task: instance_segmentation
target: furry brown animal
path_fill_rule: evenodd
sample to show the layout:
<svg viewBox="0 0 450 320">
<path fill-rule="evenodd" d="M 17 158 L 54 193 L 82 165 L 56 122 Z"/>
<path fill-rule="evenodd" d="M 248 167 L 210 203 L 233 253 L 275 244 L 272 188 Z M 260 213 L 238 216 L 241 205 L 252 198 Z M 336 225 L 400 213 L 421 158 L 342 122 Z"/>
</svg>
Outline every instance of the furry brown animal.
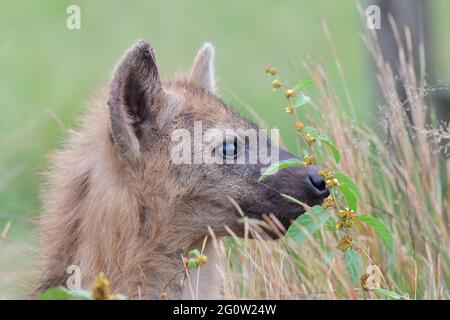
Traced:
<svg viewBox="0 0 450 320">
<path fill-rule="evenodd" d="M 170 298 L 180 297 L 182 292 L 177 275 L 182 267 L 181 256 L 200 243 L 211 227 L 216 236 L 227 235 L 225 225 L 238 234 L 243 232 L 238 213 L 229 198 L 234 199 L 248 216 L 258 218 L 264 213 L 273 213 L 286 228 L 299 214 L 298 206 L 285 200 L 279 193 L 287 193 L 311 205 L 319 203 L 329 194 L 315 167 L 299 167 L 283 170 L 272 176 L 264 184 L 257 181 L 263 167 L 259 164 L 174 164 L 171 160 L 171 149 L 174 145 L 171 136 L 175 129 L 186 128 L 192 131 L 193 121 L 202 121 L 203 128 L 257 129 L 256 125 L 246 120 L 214 94 L 213 47 L 208 43 L 200 50 L 188 75 L 167 80 L 160 79 L 152 48 L 147 42 L 139 41 L 121 60 L 114 73 L 109 92 L 102 95 L 98 102 L 91 105 L 78 130 L 72 131 L 62 150 L 54 155 L 47 185 L 42 194 L 44 212 L 41 222 L 45 268 L 38 292 L 59 285 L 65 285 L 68 275 L 65 269 L 70 265 L 78 265 L 81 270 L 83 288 L 89 288 L 96 274 L 103 271 L 110 280 L 113 290 L 132 297 L 158 298 L 164 288 Z M 280 159 L 293 158 L 288 152 L 280 149 Z M 201 297 L 212 297 L 206 293 Z"/>
</svg>

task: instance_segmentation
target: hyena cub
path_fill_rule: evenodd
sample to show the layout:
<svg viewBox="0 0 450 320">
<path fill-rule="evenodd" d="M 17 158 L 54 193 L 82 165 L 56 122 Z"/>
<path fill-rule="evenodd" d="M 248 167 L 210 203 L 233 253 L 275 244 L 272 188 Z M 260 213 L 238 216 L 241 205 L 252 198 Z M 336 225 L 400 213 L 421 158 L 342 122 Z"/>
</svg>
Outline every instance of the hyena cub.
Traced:
<svg viewBox="0 0 450 320">
<path fill-rule="evenodd" d="M 63 148 L 54 155 L 47 185 L 42 194 L 44 209 L 41 225 L 43 239 L 44 269 L 38 292 L 54 286 L 65 285 L 68 277 L 67 268 L 72 265 L 79 266 L 82 288 L 89 288 L 98 272 L 104 272 L 110 280 L 112 289 L 133 298 L 158 298 L 164 289 L 170 298 L 188 297 L 180 286 L 182 263 L 181 256 L 200 243 L 211 229 L 218 237 L 227 235 L 226 226 L 241 236 L 244 232 L 236 203 L 247 216 L 259 219 L 264 214 L 274 214 L 285 228 L 301 213 L 298 206 L 285 200 L 280 194 L 288 194 L 310 205 L 319 204 L 329 194 L 315 167 L 298 167 L 285 169 L 268 178 L 264 183 L 258 182 L 263 166 L 260 162 L 232 162 L 240 155 L 251 158 L 247 137 L 228 137 L 224 134 L 212 149 L 213 157 L 226 159 L 226 163 L 174 163 L 171 150 L 180 142 L 173 138 L 173 133 L 183 129 L 192 132 L 196 122 L 200 121 L 204 130 L 213 129 L 220 133 L 228 129 L 257 130 L 257 126 L 242 117 L 215 94 L 213 63 L 214 48 L 208 43 L 200 49 L 189 73 L 166 80 L 160 77 L 152 48 L 146 41 L 140 41 L 127 52 L 116 67 L 109 90 L 96 103 L 91 105 L 78 130 L 70 132 L 69 137 Z M 214 253 L 207 247 L 210 260 L 202 270 L 210 279 L 204 281 L 212 291 L 200 289 L 199 298 L 218 298 L 220 293 L 215 281 Z M 279 160 L 295 157 L 285 150 L 279 149 Z M 262 145 L 272 143 L 266 136 L 258 135 L 258 140 L 265 139 Z M 245 142 L 237 146 L 236 139 Z"/>
</svg>

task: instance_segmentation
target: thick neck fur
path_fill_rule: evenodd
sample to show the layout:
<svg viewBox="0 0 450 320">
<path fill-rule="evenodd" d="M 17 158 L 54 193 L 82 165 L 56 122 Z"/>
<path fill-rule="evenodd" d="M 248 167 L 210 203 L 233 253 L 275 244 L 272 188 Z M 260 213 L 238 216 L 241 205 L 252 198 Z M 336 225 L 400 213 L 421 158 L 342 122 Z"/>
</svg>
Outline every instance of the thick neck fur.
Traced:
<svg viewBox="0 0 450 320">
<path fill-rule="evenodd" d="M 142 174 L 137 174 L 125 166 L 117 156 L 110 136 L 108 107 L 100 104 L 93 107 L 84 119 L 79 130 L 71 132 L 68 141 L 63 150 L 55 154 L 48 184 L 42 195 L 45 213 L 41 222 L 44 246 L 45 270 L 39 291 L 58 285 L 64 285 L 70 275 L 65 271 L 70 264 L 80 266 L 82 289 L 90 289 L 96 274 L 103 272 L 109 279 L 114 292 L 125 294 L 131 298 L 158 298 L 164 290 L 170 298 L 179 298 L 182 294 L 182 289 L 179 284 L 183 274 L 182 257 L 204 237 L 206 230 L 199 230 L 178 219 L 171 211 L 183 209 L 182 204 L 178 204 L 173 191 L 166 190 L 170 184 L 171 177 L 155 173 L 151 182 L 142 182 Z M 159 170 L 164 172 L 165 163 L 156 163 L 144 170 Z"/>
</svg>

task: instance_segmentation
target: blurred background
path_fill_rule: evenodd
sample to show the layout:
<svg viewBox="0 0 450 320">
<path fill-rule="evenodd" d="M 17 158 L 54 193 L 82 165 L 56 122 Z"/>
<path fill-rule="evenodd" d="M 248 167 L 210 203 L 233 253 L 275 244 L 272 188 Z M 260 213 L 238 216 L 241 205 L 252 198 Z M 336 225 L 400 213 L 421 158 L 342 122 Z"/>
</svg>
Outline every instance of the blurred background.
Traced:
<svg viewBox="0 0 450 320">
<path fill-rule="evenodd" d="M 160 72 L 166 76 L 189 67 L 199 47 L 207 40 L 216 46 L 216 72 L 220 94 L 246 116 L 252 117 L 243 105 L 248 104 L 272 127 L 278 127 L 288 148 L 293 149 L 295 140 L 282 100 L 271 91 L 271 80 L 263 71 L 268 64 L 276 66 L 284 79 L 294 83 L 307 77 L 301 63 L 312 58 L 322 63 L 336 86 L 338 96 L 345 96 L 331 46 L 324 34 L 321 22 L 326 22 L 331 33 L 337 56 L 340 60 L 357 113 L 357 120 L 375 126 L 377 90 L 370 58 L 359 36 L 365 26 L 354 1 L 349 0 L 336 2 L 327 0 L 303 1 L 161 1 L 2 1 L 0 7 L 0 298 L 19 298 L 28 273 L 33 273 L 36 261 L 38 239 L 35 222 L 40 212 L 39 185 L 43 180 L 41 173 L 47 168 L 46 155 L 60 145 L 64 137 L 64 129 L 75 125 L 76 119 L 97 89 L 108 84 L 113 68 L 124 51 L 140 38 L 149 41 L 155 49 Z M 448 120 L 447 82 L 450 77 L 449 0 L 420 1 L 378 1 L 382 11 L 382 30 L 388 30 L 383 14 L 390 10 L 403 22 L 414 21 L 420 28 L 412 30 L 414 37 L 423 31 L 426 38 L 427 70 L 431 84 L 441 87 L 443 94 L 436 97 L 439 117 Z M 77 4 L 81 10 L 81 30 L 69 30 L 66 26 L 67 6 Z M 389 34 L 385 35 L 385 53 L 389 55 Z M 364 9 L 371 3 L 363 1 L 361 5 Z M 299 74 L 294 73 L 292 65 L 298 70 Z"/>
</svg>

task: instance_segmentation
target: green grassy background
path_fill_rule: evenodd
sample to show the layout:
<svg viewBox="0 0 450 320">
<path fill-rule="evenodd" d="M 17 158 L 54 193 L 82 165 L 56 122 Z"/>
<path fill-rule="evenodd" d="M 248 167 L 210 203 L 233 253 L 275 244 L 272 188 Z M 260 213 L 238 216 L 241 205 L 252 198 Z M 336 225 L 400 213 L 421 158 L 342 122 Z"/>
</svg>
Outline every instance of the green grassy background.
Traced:
<svg viewBox="0 0 450 320">
<path fill-rule="evenodd" d="M 91 95 L 100 87 L 108 83 L 112 70 L 121 54 L 138 39 L 148 40 L 155 49 L 161 73 L 165 75 L 188 68 L 201 44 L 210 40 L 216 47 L 216 70 L 222 97 L 246 115 L 247 113 L 225 88 L 229 88 L 258 112 L 271 126 L 280 128 L 288 147 L 294 147 L 293 135 L 289 135 L 290 125 L 281 100 L 270 90 L 270 80 L 263 72 L 267 64 L 276 65 L 284 77 L 294 83 L 297 79 L 288 64 L 289 60 L 302 71 L 300 63 L 311 57 L 323 63 L 335 84 L 339 84 L 338 73 L 334 65 L 334 58 L 321 28 L 321 18 L 328 24 L 351 91 L 353 100 L 358 109 L 358 117 L 363 121 L 371 117 L 375 102 L 370 62 L 359 36 L 362 26 L 354 1 L 276 1 L 132 1 L 87 1 L 2 1 L 0 9 L 0 233 L 8 220 L 13 222 L 7 240 L 0 240 L 0 298 L 20 296 L 21 283 L 26 283 L 26 275 L 32 271 L 37 239 L 32 218 L 39 216 L 38 186 L 42 179 L 39 173 L 46 168 L 46 154 L 60 145 L 65 132 L 48 112 L 56 114 L 66 127 L 70 127 Z M 440 76 L 448 79 L 450 72 L 449 50 L 450 40 L 444 37 L 450 25 L 444 13 L 450 12 L 450 1 L 436 0 L 432 2 L 432 28 L 436 45 L 436 60 L 440 67 Z M 66 7 L 72 3 L 81 6 L 81 30 L 67 30 L 66 25 Z M 342 87 L 337 85 L 338 93 L 342 93 Z"/>
</svg>

